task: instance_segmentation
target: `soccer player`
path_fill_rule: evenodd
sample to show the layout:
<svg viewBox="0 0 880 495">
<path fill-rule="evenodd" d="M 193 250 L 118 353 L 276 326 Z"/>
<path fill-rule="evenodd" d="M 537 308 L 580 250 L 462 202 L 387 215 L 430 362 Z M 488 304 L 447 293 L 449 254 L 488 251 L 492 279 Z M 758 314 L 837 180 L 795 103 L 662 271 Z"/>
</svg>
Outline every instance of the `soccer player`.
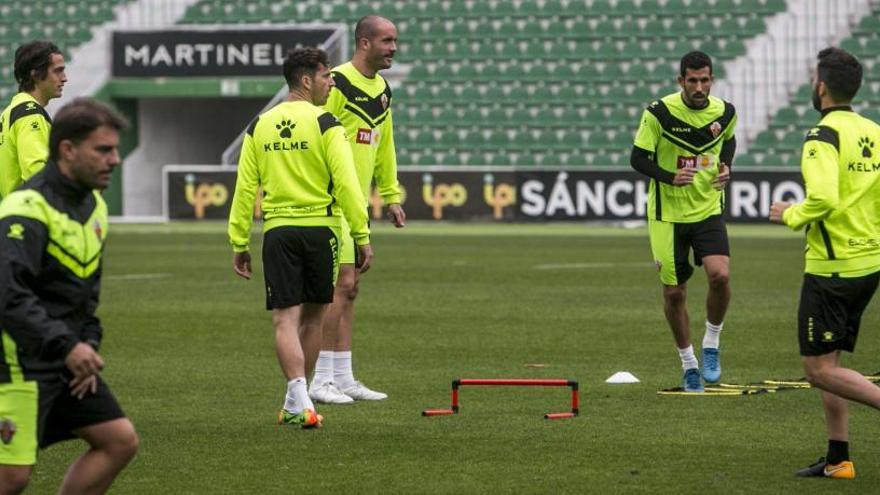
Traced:
<svg viewBox="0 0 880 495">
<path fill-rule="evenodd" d="M 719 382 L 721 373 L 719 339 L 730 297 L 729 278 L 729 248 L 725 224 L 723 220 L 724 188 L 728 181 L 735 149 L 734 131 L 737 119 L 733 105 L 710 95 L 713 78 L 711 58 L 704 53 L 695 51 L 682 56 L 678 80 L 681 90 L 651 103 L 643 114 L 631 155 L 631 167 L 650 178 L 647 214 L 651 249 L 663 285 L 664 313 L 672 331 L 684 371 L 682 388 L 689 392 L 703 392 L 701 374 L 690 338 L 690 322 L 687 307 L 687 282 L 694 271 L 688 259 L 693 249 L 695 265 L 704 265 L 708 280 L 706 329 L 702 343 L 702 378 L 709 383 Z"/>
<path fill-rule="evenodd" d="M 821 114 L 820 122 L 807 133 L 802 153 L 802 172 L 806 188 L 806 199 L 801 203 L 774 202 L 771 206 L 770 220 L 797 230 L 806 227 L 805 273 L 802 284 L 798 314 L 799 349 L 808 381 L 821 392 L 829 440 L 827 454 L 816 463 L 797 472 L 797 476 L 816 476 L 843 479 L 855 478 L 855 472 L 848 450 L 848 400 L 856 401 L 880 410 L 880 389 L 856 371 L 840 366 L 841 351 L 853 352 L 858 335 L 861 316 L 876 290 L 880 276 L 880 149 L 880 125 L 855 113 L 850 105 L 862 82 L 863 68 L 854 56 L 838 48 L 828 48 L 819 52 L 817 65 L 813 80 L 813 105 Z"/>
<path fill-rule="evenodd" d="M 397 166 L 393 135 L 393 122 L 391 109 L 392 95 L 388 82 L 377 72 L 390 68 L 397 49 L 397 31 L 392 21 L 371 14 L 359 20 L 355 30 L 355 52 L 351 61 L 335 68 L 333 74 L 335 85 L 324 108 L 336 115 L 344 126 L 354 157 L 359 182 L 364 198 L 369 198 L 371 183 L 375 178 L 377 189 L 388 209 L 388 215 L 393 224 L 399 228 L 405 225 L 405 214 L 400 204 L 401 195 L 397 177 Z M 354 313 L 354 303 L 358 293 L 359 275 L 355 267 L 356 254 L 347 223 L 343 221 L 340 242 L 340 274 L 337 282 L 333 301 L 326 315 L 323 327 L 323 341 L 310 391 L 311 397 L 318 402 L 331 403 L 350 403 L 354 400 L 381 400 L 387 398 L 386 394 L 369 389 L 354 378 L 352 363 L 352 340 Z M 367 208 L 366 201 L 361 207 Z"/>
<path fill-rule="evenodd" d="M 0 117 L 0 198 L 5 197 L 43 167 L 48 157 L 48 148 L 51 120 L 44 108 L 50 100 L 61 96 L 63 87 L 67 80 L 65 73 L 65 60 L 57 46 L 47 41 L 35 41 L 18 47 L 15 53 L 14 74 L 19 86 L 19 93 L 15 95 Z"/>
<path fill-rule="evenodd" d="M 300 425 L 304 428 L 321 427 L 322 417 L 316 413 L 306 387 L 306 378 L 312 370 L 320 347 L 321 323 L 326 307 L 333 299 L 333 287 L 338 271 L 338 249 L 340 224 L 344 212 L 359 254 L 359 271 L 366 272 L 372 258 L 366 209 L 358 184 L 350 147 L 346 141 L 344 130 L 335 116 L 318 106 L 325 103 L 333 84 L 327 54 L 313 47 L 290 51 L 282 68 L 290 91 L 288 99 L 259 116 L 248 127 L 243 143 L 228 230 L 234 253 L 233 266 L 235 273 L 248 280 L 251 276 L 249 241 L 257 186 L 263 187 L 262 205 L 264 222 L 263 259 L 267 309 L 272 310 L 277 355 L 288 384 L 284 404 L 278 415 L 279 424 Z"/>
<path fill-rule="evenodd" d="M 0 494 L 21 493 L 29 482 L 38 449 L 67 439 L 81 438 L 90 448 L 70 466 L 60 488 L 60 493 L 106 493 L 116 476 L 138 452 L 138 436 L 99 373 L 105 364 L 98 352 L 104 332 L 96 315 L 102 267 L 101 257 L 108 230 L 107 208 L 99 191 L 108 186 L 113 169 L 119 165 L 119 133 L 126 125 L 123 119 L 106 107 L 91 100 L 77 99 L 59 110 L 49 137 L 49 159 L 44 169 L 0 202 L 0 389 Z"/>
</svg>

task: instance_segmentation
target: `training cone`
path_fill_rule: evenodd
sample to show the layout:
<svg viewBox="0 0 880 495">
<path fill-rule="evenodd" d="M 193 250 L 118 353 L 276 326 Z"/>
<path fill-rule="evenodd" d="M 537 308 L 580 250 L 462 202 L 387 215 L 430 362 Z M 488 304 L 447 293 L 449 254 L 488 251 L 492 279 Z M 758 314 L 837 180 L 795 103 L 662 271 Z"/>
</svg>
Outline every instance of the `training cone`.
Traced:
<svg viewBox="0 0 880 495">
<path fill-rule="evenodd" d="M 627 371 L 621 371 L 615 373 L 606 380 L 606 383 L 613 384 L 619 384 L 640 383 L 639 379 L 637 378 L 631 373 Z"/>
</svg>

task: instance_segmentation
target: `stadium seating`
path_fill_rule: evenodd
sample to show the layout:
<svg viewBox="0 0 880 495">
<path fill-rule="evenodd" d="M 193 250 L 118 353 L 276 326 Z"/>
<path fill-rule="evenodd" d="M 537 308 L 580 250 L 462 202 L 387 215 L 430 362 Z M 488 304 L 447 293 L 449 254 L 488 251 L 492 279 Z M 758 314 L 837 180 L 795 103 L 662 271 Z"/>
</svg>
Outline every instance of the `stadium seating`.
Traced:
<svg viewBox="0 0 880 495">
<path fill-rule="evenodd" d="M 339 0 L 202 0 L 189 9 L 181 23 L 298 22 L 343 22 L 351 26 L 360 16 L 378 12 L 396 21 L 400 40 L 398 62 L 411 65 L 409 76 L 395 95 L 396 140 L 400 164 L 481 164 L 488 163 L 528 165 L 623 165 L 628 163 L 629 150 L 640 112 L 653 98 L 676 90 L 677 61 L 683 53 L 695 48 L 703 49 L 720 62 L 745 54 L 744 40 L 766 31 L 765 17 L 786 10 L 785 0 L 700 0 L 698 9 L 690 8 L 696 0 L 558 0 L 504 1 L 448 0 L 443 2 L 380 0 L 362 3 Z M 724 77 L 719 63 L 715 77 Z"/>
<path fill-rule="evenodd" d="M 5 102 L 18 91 L 13 76 L 14 53 L 17 46 L 24 42 L 36 39 L 50 39 L 69 56 L 69 50 L 92 38 L 92 28 L 113 19 L 113 8 L 130 0 L 30 0 L 26 2 L 0 2 L 0 101 Z"/>
<path fill-rule="evenodd" d="M 739 165 L 784 165 L 799 166 L 801 149 L 804 137 L 810 125 L 818 121 L 819 116 L 812 107 L 812 87 L 810 83 L 805 83 L 792 96 L 791 101 L 774 115 L 767 129 L 761 132 L 752 144 L 747 157 L 741 157 L 735 162 Z M 852 31 L 850 36 L 841 42 L 840 46 L 856 55 L 864 65 L 864 81 L 855 102 L 855 108 L 867 117 L 880 122 L 880 4 L 875 2 L 871 13 L 864 17 Z"/>
</svg>

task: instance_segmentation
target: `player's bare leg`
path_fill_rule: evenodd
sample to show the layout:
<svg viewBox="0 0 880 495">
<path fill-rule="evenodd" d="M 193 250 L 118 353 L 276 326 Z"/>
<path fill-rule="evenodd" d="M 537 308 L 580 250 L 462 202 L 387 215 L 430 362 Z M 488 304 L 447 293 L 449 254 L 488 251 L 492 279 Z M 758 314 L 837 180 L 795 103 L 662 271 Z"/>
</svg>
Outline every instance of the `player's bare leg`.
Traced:
<svg viewBox="0 0 880 495">
<path fill-rule="evenodd" d="M 353 315 L 353 305 L 357 292 L 358 272 L 354 264 L 346 263 L 340 265 L 339 272 L 334 290 L 333 302 L 329 306 L 325 315 L 322 330 L 322 340 L 314 377 L 309 390 L 310 397 L 315 401 L 332 404 L 352 404 L 354 400 L 340 391 L 334 380 L 334 366 L 337 349 L 348 351 L 350 356 L 351 342 L 351 323 Z M 343 325 L 348 325 L 341 330 Z"/>
<path fill-rule="evenodd" d="M 702 258 L 708 281 L 708 290 L 706 304 L 707 312 L 706 329 L 702 343 L 703 378 L 710 383 L 720 382 L 721 374 L 720 345 L 720 335 L 723 328 L 724 318 L 729 305 L 731 294 L 729 283 L 729 257 L 724 255 L 710 255 Z"/>
<path fill-rule="evenodd" d="M 30 477 L 33 470 L 33 466 L 0 465 L 0 495 L 17 495 L 23 492 L 29 483 Z"/>
<path fill-rule="evenodd" d="M 876 409 L 880 409 L 880 388 L 875 385 L 858 372 L 839 365 L 839 352 L 817 356 L 803 356 L 802 359 L 807 379 L 813 386 L 842 398 L 861 403 Z"/>
<path fill-rule="evenodd" d="M 304 303 L 302 307 L 298 332 L 303 351 L 305 377 L 310 376 L 313 372 L 321 345 L 323 320 L 326 313 L 327 304 Z"/>
<path fill-rule="evenodd" d="M 117 476 L 136 454 L 139 446 L 139 439 L 131 422 L 126 418 L 120 418 L 76 430 L 74 433 L 89 444 L 89 450 L 78 458 L 69 468 L 59 491 L 60 495 L 101 494 L 106 493 Z"/>
<path fill-rule="evenodd" d="M 687 309 L 687 287 L 686 282 L 675 286 L 664 285 L 663 289 L 664 303 L 664 312 L 673 334 L 684 372 L 683 379 L 683 389 L 688 392 L 703 392 L 703 386 L 700 378 L 699 367 L 690 339 L 689 317 Z"/>
<path fill-rule="evenodd" d="M 676 344 L 679 349 L 683 349 L 691 345 L 690 340 L 689 317 L 687 309 L 687 285 L 685 283 L 674 286 L 664 285 L 663 289 L 664 303 L 664 313 L 672 331 Z"/>
<path fill-rule="evenodd" d="M 320 341 L 320 329 L 321 321 L 326 305 L 304 304 L 273 310 L 273 323 L 275 330 L 276 351 L 281 368 L 287 380 L 287 391 L 283 408 L 279 413 L 278 420 L 280 424 L 300 425 L 305 428 L 320 427 L 323 418 L 315 413 L 314 406 L 307 392 L 306 375 L 306 357 L 300 337 L 302 334 L 314 350 Z"/>
<path fill-rule="evenodd" d="M 333 352 L 333 386 L 344 395 L 356 400 L 381 400 L 387 398 L 386 394 L 369 389 L 354 378 L 352 368 L 352 347 L 355 301 L 359 291 L 359 283 L 360 275 L 354 264 L 341 264 L 334 293 L 334 300 L 325 319 L 322 352 Z M 332 392 L 314 390 L 313 396 L 326 395 L 328 399 L 333 399 Z M 341 401 L 331 400 L 335 403 L 342 403 Z"/>
<path fill-rule="evenodd" d="M 858 372 L 840 366 L 840 352 L 836 351 L 819 356 L 803 356 L 802 360 L 808 381 L 814 386 L 821 389 L 829 443 L 827 455 L 814 464 L 797 472 L 797 476 L 820 476 L 849 479 L 855 477 L 855 472 L 848 454 L 848 400 L 856 401 L 880 410 L 880 389 Z"/>
</svg>

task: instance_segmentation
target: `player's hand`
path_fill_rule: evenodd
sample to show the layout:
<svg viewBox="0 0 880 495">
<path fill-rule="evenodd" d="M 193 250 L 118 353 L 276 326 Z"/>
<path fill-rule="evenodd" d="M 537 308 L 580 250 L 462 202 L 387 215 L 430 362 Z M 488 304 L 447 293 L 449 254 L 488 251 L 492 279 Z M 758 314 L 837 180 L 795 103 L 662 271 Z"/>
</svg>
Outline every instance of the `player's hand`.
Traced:
<svg viewBox="0 0 880 495">
<path fill-rule="evenodd" d="M 721 190 L 725 188 L 730 179 L 730 170 L 728 166 L 722 162 L 719 166 L 719 173 L 713 181 L 712 186 L 717 190 Z"/>
<path fill-rule="evenodd" d="M 387 216 L 394 226 L 398 228 L 401 228 L 405 226 L 405 221 L 406 217 L 405 213 L 400 204 L 395 204 L 388 205 L 387 210 Z"/>
<path fill-rule="evenodd" d="M 97 375 L 90 375 L 85 377 L 75 377 L 69 384 L 71 390 L 69 395 L 74 396 L 78 399 L 82 399 L 89 392 L 93 394 L 96 393 L 97 387 Z"/>
<path fill-rule="evenodd" d="M 774 223 L 783 224 L 783 215 L 786 209 L 792 206 L 792 203 L 786 202 L 773 202 L 770 208 L 769 220 Z"/>
<path fill-rule="evenodd" d="M 251 263 L 251 257 L 248 251 L 242 252 L 234 253 L 233 260 L 233 268 L 235 273 L 242 278 L 249 280 L 252 274 Z"/>
<path fill-rule="evenodd" d="M 693 183 L 695 174 L 697 172 L 695 168 L 688 167 L 680 169 L 675 175 L 673 181 L 673 185 L 681 187 L 682 186 L 690 185 Z"/>
<path fill-rule="evenodd" d="M 82 342 L 78 342 L 65 357 L 64 363 L 73 374 L 75 379 L 83 379 L 100 372 L 104 366 L 104 362 L 100 355 L 88 344 Z"/>
<path fill-rule="evenodd" d="M 373 257 L 373 252 L 372 248 L 370 244 L 366 244 L 362 245 L 358 245 L 358 253 L 357 266 L 359 273 L 363 273 L 367 271 L 370 267 Z"/>
</svg>

